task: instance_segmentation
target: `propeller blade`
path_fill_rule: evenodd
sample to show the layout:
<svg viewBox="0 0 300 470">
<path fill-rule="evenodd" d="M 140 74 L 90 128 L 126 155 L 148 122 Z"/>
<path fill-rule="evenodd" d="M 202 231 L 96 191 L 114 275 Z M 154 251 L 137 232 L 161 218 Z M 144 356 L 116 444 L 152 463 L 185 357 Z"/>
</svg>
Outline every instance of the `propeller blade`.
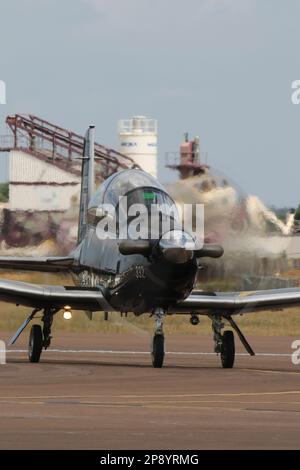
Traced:
<svg viewBox="0 0 300 470">
<path fill-rule="evenodd" d="M 224 252 L 224 250 L 222 246 L 218 245 L 208 244 L 204 244 L 202 248 L 197 250 L 195 250 L 195 255 L 197 258 L 204 257 L 218 258 L 222 256 Z"/>
<path fill-rule="evenodd" d="M 151 246 L 149 240 L 134 240 L 128 239 L 130 240 L 125 240 L 120 243 L 119 246 L 119 250 L 121 254 L 126 255 L 140 254 L 146 256 L 150 254 L 151 252 Z"/>
</svg>

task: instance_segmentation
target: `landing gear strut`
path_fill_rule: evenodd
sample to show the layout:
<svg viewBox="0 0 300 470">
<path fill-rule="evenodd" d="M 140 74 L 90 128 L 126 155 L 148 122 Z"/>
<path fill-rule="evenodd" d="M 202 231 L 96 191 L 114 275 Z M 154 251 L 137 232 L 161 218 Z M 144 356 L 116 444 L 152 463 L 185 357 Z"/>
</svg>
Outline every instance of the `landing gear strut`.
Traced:
<svg viewBox="0 0 300 470">
<path fill-rule="evenodd" d="M 221 316 L 214 316 L 212 322 L 212 328 L 214 333 L 215 349 L 216 353 L 220 354 L 221 358 L 221 363 L 223 368 L 232 368 L 234 363 L 235 357 L 235 346 L 234 335 L 231 330 L 226 330 L 222 335 L 222 329 L 224 328 L 224 324 L 222 320 Z"/>
<path fill-rule="evenodd" d="M 154 368 L 161 368 L 163 364 L 164 358 L 164 342 L 163 325 L 163 321 L 164 313 L 163 309 L 155 309 L 153 313 L 155 318 L 155 330 L 152 342 L 152 349 L 151 353 L 152 359 L 152 364 Z"/>
<path fill-rule="evenodd" d="M 50 346 L 52 337 L 51 334 L 51 328 L 53 320 L 53 314 L 54 312 L 50 309 L 44 310 L 44 314 L 42 320 L 44 325 L 43 328 L 43 346 L 45 350 Z"/>
<path fill-rule="evenodd" d="M 53 314 L 56 312 L 52 309 L 48 308 L 44 310 L 44 314 L 42 318 L 43 326 L 43 330 L 40 325 L 34 324 L 31 329 L 29 338 L 28 353 L 29 361 L 35 363 L 39 362 L 43 346 L 46 350 L 50 346 L 51 340 L 51 328 L 53 320 Z"/>
</svg>

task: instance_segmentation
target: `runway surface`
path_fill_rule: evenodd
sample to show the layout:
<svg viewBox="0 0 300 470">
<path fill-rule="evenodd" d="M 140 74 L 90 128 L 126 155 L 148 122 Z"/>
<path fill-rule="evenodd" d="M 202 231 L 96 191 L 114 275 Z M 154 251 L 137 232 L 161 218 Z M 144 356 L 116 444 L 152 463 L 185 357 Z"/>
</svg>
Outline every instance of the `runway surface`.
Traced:
<svg viewBox="0 0 300 470">
<path fill-rule="evenodd" d="M 52 344 L 52 350 L 44 352 L 40 364 L 28 364 L 26 350 L 26 334 L 7 356 L 7 365 L 0 365 L 0 449 L 300 449 L 300 365 L 294 365 L 291 360 L 291 344 L 296 338 L 289 337 L 271 338 L 253 337 L 249 339 L 258 355 L 250 358 L 238 343 L 235 369 L 225 370 L 220 367 L 220 360 L 212 351 L 212 341 L 209 337 L 185 335 L 174 335 L 167 337 L 165 365 L 162 369 L 152 369 L 148 352 L 151 337 L 146 334 L 134 335 L 56 334 Z M 6 340 L 9 335 L 2 334 L 0 338 Z"/>
</svg>

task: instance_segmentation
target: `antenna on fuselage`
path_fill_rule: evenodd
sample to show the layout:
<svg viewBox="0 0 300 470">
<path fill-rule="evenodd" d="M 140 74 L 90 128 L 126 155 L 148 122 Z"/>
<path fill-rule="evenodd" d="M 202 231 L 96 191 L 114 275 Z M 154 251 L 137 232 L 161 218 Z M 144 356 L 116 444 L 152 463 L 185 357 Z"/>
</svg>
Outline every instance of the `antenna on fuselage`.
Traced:
<svg viewBox="0 0 300 470">
<path fill-rule="evenodd" d="M 84 146 L 82 162 L 81 179 L 81 185 L 80 200 L 79 213 L 78 236 L 78 244 L 82 241 L 86 233 L 87 223 L 87 216 L 88 206 L 94 191 L 95 182 L 94 173 L 94 143 L 95 141 L 94 136 L 95 126 L 89 126 L 84 139 Z"/>
</svg>

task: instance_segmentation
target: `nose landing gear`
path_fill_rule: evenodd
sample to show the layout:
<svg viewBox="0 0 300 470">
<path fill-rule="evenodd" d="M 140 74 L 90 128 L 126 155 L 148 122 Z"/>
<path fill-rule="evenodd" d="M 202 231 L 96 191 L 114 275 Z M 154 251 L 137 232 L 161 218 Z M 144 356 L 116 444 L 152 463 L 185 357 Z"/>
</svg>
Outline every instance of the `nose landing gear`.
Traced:
<svg viewBox="0 0 300 470">
<path fill-rule="evenodd" d="M 153 313 L 155 318 L 155 330 L 152 342 L 151 354 L 152 360 L 152 364 L 154 368 L 161 368 L 163 365 L 164 357 L 165 353 L 164 348 L 164 340 L 163 325 L 164 309 L 155 309 Z"/>
</svg>

